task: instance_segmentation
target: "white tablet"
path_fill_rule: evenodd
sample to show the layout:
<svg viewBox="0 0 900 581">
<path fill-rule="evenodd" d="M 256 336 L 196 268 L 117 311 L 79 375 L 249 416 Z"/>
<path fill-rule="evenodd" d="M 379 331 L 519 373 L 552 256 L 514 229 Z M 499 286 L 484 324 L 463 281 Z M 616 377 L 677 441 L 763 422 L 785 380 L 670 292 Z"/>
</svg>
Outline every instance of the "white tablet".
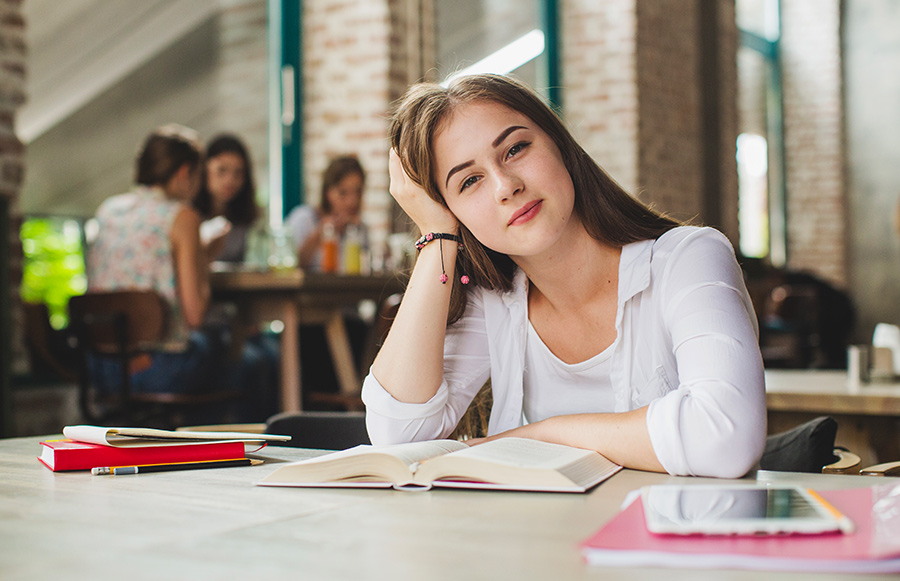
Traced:
<svg viewBox="0 0 900 581">
<path fill-rule="evenodd" d="M 854 525 L 848 518 L 813 491 L 796 487 L 780 486 L 772 487 L 728 485 L 659 485 L 642 488 L 641 492 L 647 527 L 650 532 L 659 534 L 750 535 L 795 534 L 816 534 L 832 532 L 852 533 Z"/>
</svg>

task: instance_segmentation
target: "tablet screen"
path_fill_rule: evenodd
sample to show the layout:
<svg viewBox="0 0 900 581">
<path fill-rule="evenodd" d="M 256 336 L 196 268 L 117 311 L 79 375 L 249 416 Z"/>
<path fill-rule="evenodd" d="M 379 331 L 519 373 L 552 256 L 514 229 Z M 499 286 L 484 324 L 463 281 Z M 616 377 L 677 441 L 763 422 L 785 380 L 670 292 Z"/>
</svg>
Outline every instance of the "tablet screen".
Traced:
<svg viewBox="0 0 900 581">
<path fill-rule="evenodd" d="M 681 486 L 656 486 L 645 489 L 643 496 L 648 528 L 651 532 L 678 534 L 758 534 L 819 533 L 840 530 L 842 523 L 839 514 L 803 489 L 792 487 L 763 488 L 759 487 Z"/>
</svg>

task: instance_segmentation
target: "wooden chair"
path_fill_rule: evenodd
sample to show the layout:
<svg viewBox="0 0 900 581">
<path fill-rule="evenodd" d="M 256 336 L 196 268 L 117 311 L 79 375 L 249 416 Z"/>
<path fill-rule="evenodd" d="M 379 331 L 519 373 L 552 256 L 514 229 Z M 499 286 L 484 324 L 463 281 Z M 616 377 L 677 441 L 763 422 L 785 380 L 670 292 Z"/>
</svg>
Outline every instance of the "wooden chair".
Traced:
<svg viewBox="0 0 900 581">
<path fill-rule="evenodd" d="M 70 299 L 70 325 L 73 329 L 79 352 L 79 403 L 86 421 L 103 425 L 113 420 L 127 425 L 154 426 L 170 428 L 177 426 L 180 415 L 190 410 L 220 406 L 238 399 L 240 394 L 236 391 L 211 390 L 194 393 L 165 392 L 155 393 L 133 393 L 131 382 L 131 370 L 135 364 L 148 358 L 165 336 L 169 307 L 159 294 L 151 290 L 125 290 L 108 292 L 93 292 Z M 118 393 L 100 393 L 89 374 L 88 358 L 98 355 L 113 357 L 121 363 L 121 380 Z"/>
</svg>

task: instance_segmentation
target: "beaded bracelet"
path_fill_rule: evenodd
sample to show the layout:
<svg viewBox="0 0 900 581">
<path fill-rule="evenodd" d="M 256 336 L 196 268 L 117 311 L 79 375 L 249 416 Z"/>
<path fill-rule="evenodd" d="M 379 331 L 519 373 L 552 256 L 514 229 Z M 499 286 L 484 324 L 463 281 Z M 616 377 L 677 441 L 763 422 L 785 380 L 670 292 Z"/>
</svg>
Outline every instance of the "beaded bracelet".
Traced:
<svg viewBox="0 0 900 581">
<path fill-rule="evenodd" d="M 426 245 L 430 242 L 436 239 L 441 240 L 446 239 L 456 241 L 458 245 L 458 249 L 461 250 L 464 248 L 461 237 L 453 234 L 445 233 L 429 233 L 424 235 L 415 242 L 415 246 L 417 250 L 421 250 Z"/>
<path fill-rule="evenodd" d="M 442 284 L 446 284 L 448 277 L 445 271 L 442 247 L 442 241 L 445 239 L 457 242 L 459 252 L 464 249 L 464 245 L 462 239 L 457 235 L 446 233 L 429 233 L 424 235 L 415 242 L 415 246 L 417 251 L 421 250 L 430 242 L 437 239 L 441 247 L 441 262 L 442 272 L 440 279 Z M 468 284 L 470 279 L 467 275 L 463 274 L 460 278 L 462 284 Z"/>
</svg>

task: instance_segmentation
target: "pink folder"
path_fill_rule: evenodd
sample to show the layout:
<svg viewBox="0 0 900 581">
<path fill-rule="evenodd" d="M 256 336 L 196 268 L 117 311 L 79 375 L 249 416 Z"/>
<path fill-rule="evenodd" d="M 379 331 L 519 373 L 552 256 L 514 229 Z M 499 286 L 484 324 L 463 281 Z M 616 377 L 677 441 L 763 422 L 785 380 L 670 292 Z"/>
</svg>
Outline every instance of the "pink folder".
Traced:
<svg viewBox="0 0 900 581">
<path fill-rule="evenodd" d="M 852 534 L 833 533 L 816 535 L 769 536 L 702 536 L 654 535 L 646 529 L 642 504 L 640 496 L 619 513 L 594 535 L 582 543 L 582 553 L 589 564 L 609 566 L 673 567 L 802 571 L 879 573 L 900 572 L 900 486 L 888 485 L 879 487 L 817 492 L 853 521 L 857 531 Z"/>
</svg>

